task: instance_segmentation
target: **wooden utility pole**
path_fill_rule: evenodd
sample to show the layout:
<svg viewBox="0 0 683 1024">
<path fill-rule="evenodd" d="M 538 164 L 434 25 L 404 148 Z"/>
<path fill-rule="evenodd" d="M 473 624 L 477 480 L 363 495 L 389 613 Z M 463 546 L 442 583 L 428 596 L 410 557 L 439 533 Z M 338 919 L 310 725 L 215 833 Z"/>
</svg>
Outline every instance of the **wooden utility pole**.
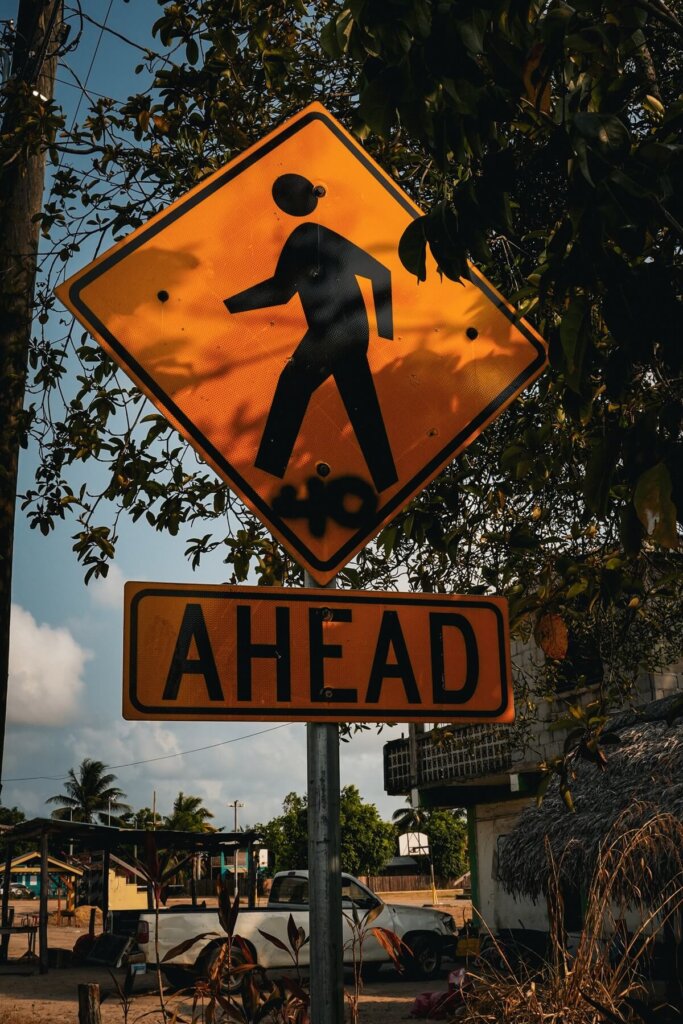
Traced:
<svg viewBox="0 0 683 1024">
<path fill-rule="evenodd" d="M 33 219 L 41 210 L 45 171 L 45 150 L 49 139 L 41 137 L 30 117 L 40 115 L 53 97 L 59 41 L 62 35 L 62 0 L 20 0 L 9 81 L 5 85 L 5 111 L 0 138 L 0 783 L 1 787 L 8 681 L 9 643 L 13 544 L 19 449 L 23 431 L 22 426 L 28 355 L 33 314 L 39 226 Z"/>
</svg>

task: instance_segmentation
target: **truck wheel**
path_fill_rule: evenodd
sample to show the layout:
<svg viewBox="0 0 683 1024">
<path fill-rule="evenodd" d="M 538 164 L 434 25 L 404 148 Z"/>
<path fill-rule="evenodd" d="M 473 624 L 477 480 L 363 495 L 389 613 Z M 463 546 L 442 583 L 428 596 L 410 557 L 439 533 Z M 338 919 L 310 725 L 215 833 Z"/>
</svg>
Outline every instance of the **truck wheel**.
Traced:
<svg viewBox="0 0 683 1024">
<path fill-rule="evenodd" d="M 406 965 L 409 976 L 419 980 L 431 980 L 438 975 L 441 965 L 441 954 L 437 942 L 429 936 L 418 936 L 412 944 L 412 954 L 407 961 Z"/>
<path fill-rule="evenodd" d="M 239 992 L 242 986 L 245 974 L 240 972 L 236 974 L 229 973 L 227 969 L 227 957 L 226 955 L 221 981 L 221 991 L 225 993 L 235 994 Z M 212 947 L 202 958 L 199 965 L 201 977 L 209 977 L 213 967 L 220 955 L 221 951 L 221 947 Z M 233 949 L 231 959 L 234 965 L 240 964 L 244 962 L 242 955 L 238 949 Z"/>
<path fill-rule="evenodd" d="M 377 979 L 383 962 L 376 962 L 363 962 L 361 973 L 363 980 L 366 981 L 371 982 Z"/>
</svg>

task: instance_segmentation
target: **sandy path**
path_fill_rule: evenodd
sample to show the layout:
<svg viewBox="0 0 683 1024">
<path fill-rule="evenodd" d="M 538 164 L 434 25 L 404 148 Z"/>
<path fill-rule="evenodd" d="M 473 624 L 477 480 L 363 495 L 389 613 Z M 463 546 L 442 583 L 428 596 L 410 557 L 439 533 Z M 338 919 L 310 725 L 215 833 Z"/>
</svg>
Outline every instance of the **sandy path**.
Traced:
<svg viewBox="0 0 683 1024">
<path fill-rule="evenodd" d="M 88 967 L 53 971 L 46 976 L 21 976 L 0 974 L 0 1021 L 4 1024 L 78 1024 L 77 984 L 98 982 L 103 999 L 101 1008 L 103 1024 L 124 1024 L 124 1015 L 111 977 L 105 968 Z M 378 980 L 366 985 L 361 1002 L 361 1024 L 394 1024 L 413 1019 L 408 1015 L 415 996 L 422 991 L 442 991 L 446 986 L 446 979 L 432 982 L 402 982 L 388 968 L 384 968 Z M 130 1024 L 144 1017 L 146 1024 L 162 1024 L 155 978 L 150 974 L 137 979 L 128 1020 Z M 191 1000 L 172 995 L 167 998 L 168 1008 L 180 1010 L 185 1020 L 191 1020 Z M 123 982 L 125 971 L 118 970 L 113 973 Z"/>
</svg>

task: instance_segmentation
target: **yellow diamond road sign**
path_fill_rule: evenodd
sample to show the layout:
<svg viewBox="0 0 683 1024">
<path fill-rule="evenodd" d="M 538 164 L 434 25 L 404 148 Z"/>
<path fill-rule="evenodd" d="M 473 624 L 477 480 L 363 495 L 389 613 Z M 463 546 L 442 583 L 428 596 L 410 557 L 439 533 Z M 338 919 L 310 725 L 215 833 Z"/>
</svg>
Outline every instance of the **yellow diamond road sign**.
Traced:
<svg viewBox="0 0 683 1024">
<path fill-rule="evenodd" d="M 397 247 L 406 228 L 422 211 L 322 106 L 313 104 L 222 168 L 58 288 L 59 297 L 161 411 L 319 583 L 327 582 L 418 492 L 541 372 L 546 362 L 545 343 L 474 267 L 464 284 L 441 278 L 429 257 L 426 282 L 420 282 L 401 265 Z"/>
</svg>

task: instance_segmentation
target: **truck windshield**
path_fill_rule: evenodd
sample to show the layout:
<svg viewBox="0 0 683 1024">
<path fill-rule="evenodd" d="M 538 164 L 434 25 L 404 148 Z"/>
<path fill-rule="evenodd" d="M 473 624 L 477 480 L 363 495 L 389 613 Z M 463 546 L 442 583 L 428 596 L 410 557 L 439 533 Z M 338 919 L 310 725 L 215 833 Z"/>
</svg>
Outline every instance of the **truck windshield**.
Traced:
<svg viewBox="0 0 683 1024">
<path fill-rule="evenodd" d="M 352 903 L 358 907 L 366 908 L 374 905 L 377 901 L 367 890 L 363 888 L 355 881 L 345 876 L 342 876 L 342 899 L 344 903 Z"/>
<path fill-rule="evenodd" d="M 308 905 L 308 879 L 294 876 L 284 876 L 275 879 L 271 891 L 269 898 L 269 903 L 274 903 L 304 905 Z"/>
</svg>

